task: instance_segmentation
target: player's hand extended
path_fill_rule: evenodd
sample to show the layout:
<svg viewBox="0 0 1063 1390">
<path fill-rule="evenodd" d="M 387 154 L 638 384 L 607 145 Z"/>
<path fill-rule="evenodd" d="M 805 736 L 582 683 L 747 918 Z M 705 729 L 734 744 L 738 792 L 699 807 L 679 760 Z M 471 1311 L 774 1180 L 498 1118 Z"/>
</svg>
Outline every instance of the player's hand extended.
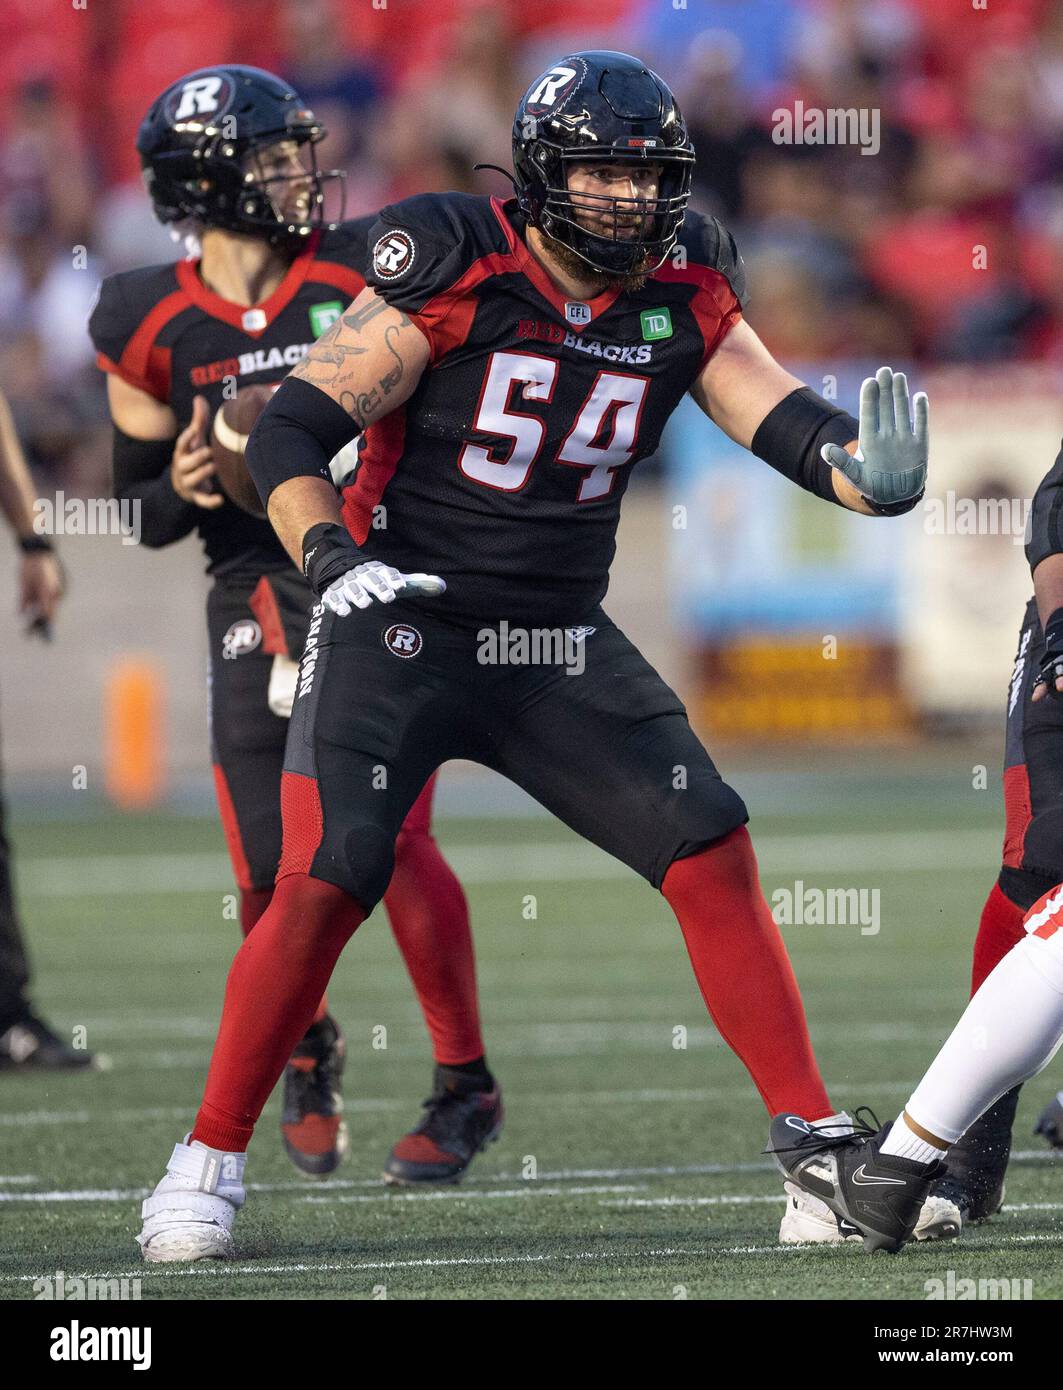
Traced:
<svg viewBox="0 0 1063 1390">
<path fill-rule="evenodd" d="M 904 510 L 923 495 L 928 467 L 928 397 L 921 391 L 911 401 L 915 422 L 910 414 L 908 384 L 904 374 L 883 366 L 876 374 L 863 382 L 860 397 L 858 450 L 852 455 L 838 444 L 825 444 L 820 452 L 824 460 L 842 473 L 874 508 Z"/>
<path fill-rule="evenodd" d="M 365 609 L 375 600 L 381 603 L 391 603 L 401 591 L 426 596 L 438 596 L 445 591 L 446 583 L 439 577 L 421 573 L 405 574 L 379 561 L 366 561 L 348 571 L 329 585 L 321 595 L 324 605 L 340 616 L 347 616 L 353 608 Z"/>
<path fill-rule="evenodd" d="M 213 488 L 214 467 L 210 447 L 207 443 L 210 412 L 209 403 L 204 396 L 198 395 L 194 398 L 192 420 L 176 440 L 171 466 L 171 480 L 174 491 L 185 501 L 205 509 L 216 509 L 224 504 L 224 496 Z"/>
</svg>

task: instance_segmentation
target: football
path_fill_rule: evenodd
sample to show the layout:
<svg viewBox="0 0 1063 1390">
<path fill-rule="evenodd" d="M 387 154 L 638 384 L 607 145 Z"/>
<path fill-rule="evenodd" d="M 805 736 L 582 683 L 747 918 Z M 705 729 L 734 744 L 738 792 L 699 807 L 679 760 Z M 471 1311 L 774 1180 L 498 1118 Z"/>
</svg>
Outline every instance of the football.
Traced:
<svg viewBox="0 0 1063 1390">
<path fill-rule="evenodd" d="M 266 513 L 245 461 L 244 452 L 251 429 L 275 390 L 274 386 L 257 385 L 240 389 L 233 398 L 225 400 L 215 416 L 212 429 L 211 448 L 218 484 L 227 497 L 243 510 L 259 518 L 265 518 Z"/>
</svg>

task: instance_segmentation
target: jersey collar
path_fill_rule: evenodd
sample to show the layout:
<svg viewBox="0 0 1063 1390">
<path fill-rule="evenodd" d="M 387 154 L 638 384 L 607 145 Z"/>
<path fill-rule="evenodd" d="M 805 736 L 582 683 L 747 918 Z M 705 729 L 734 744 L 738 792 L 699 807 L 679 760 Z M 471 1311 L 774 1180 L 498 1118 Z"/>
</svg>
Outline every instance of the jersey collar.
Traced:
<svg viewBox="0 0 1063 1390">
<path fill-rule="evenodd" d="M 558 287 L 532 253 L 512 224 L 506 211 L 508 207 L 516 208 L 516 199 L 504 200 L 492 195 L 491 206 L 507 240 L 510 253 L 518 268 L 540 293 L 558 312 L 562 318 L 566 318 L 566 305 L 575 301 Z M 591 317 L 587 322 L 592 322 L 611 307 L 621 292 L 618 286 L 603 291 L 592 299 L 577 301 L 588 305 Z M 567 327 L 578 333 L 586 324 L 579 326 L 568 324 L 566 320 Z"/>
<path fill-rule="evenodd" d="M 307 277 L 320 240 L 320 232 L 315 232 L 309 240 L 306 248 L 295 257 L 278 286 L 267 299 L 253 306 L 241 305 L 217 295 L 204 284 L 199 275 L 199 260 L 183 260 L 177 263 L 176 274 L 178 282 L 190 301 L 204 312 L 255 339 L 261 336 L 295 297 Z M 248 328 L 245 324 L 245 316 L 253 310 L 264 316 L 260 327 Z"/>
</svg>

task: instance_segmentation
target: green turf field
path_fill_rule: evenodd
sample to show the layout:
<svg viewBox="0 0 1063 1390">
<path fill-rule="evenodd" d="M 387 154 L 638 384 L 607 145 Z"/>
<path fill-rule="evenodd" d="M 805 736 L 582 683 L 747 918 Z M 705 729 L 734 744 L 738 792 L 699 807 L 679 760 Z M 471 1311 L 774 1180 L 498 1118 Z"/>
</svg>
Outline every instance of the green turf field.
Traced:
<svg viewBox="0 0 1063 1390">
<path fill-rule="evenodd" d="M 192 1119 L 237 929 L 224 915 L 227 884 L 220 832 L 210 819 L 97 817 L 65 824 L 22 824 L 16 837 L 42 1004 L 58 1023 L 86 1027 L 88 1044 L 112 1057 L 112 1070 L 88 1076 L 0 1076 L 0 1297 L 32 1298 L 34 1277 L 55 1272 L 140 1277 L 143 1297 L 436 1298 L 924 1298 L 929 1278 L 1031 1280 L 1034 1298 L 1063 1297 L 1063 1170 L 1030 1135 L 1034 1115 L 1061 1081 L 1058 1064 L 1027 1088 L 1020 1114 L 1007 1213 L 956 1244 L 910 1248 L 899 1257 L 867 1259 L 860 1249 L 779 1249 L 780 1182 L 762 1155 L 766 1117 L 740 1066 L 720 1043 L 706 1016 L 668 906 L 649 888 L 549 820 L 448 820 L 439 835 L 467 883 L 478 947 L 488 1055 L 505 1091 L 508 1115 L 502 1139 L 476 1162 L 462 1187 L 407 1195 L 385 1192 L 378 1175 L 390 1143 L 413 1122 L 430 1079 L 426 1035 L 382 913 L 362 928 L 342 960 L 330 994 L 348 1038 L 347 1094 L 352 1153 L 333 1181 L 302 1181 L 282 1154 L 273 1101 L 252 1146 L 247 1178 L 254 1189 L 238 1224 L 241 1257 L 235 1263 L 152 1270 L 137 1258 L 138 1202 Z M 972 933 L 999 854 L 998 792 L 972 790 L 969 767 L 925 769 L 917 758 L 878 771 L 731 775 L 750 801 L 765 887 L 857 887 L 880 892 L 878 932 L 847 924 L 785 928 L 825 1073 L 838 1103 L 893 1114 L 963 1005 Z M 386 1026 L 386 1049 L 372 1046 L 377 1025 Z M 535 895 L 537 917 L 525 918 L 525 895 Z"/>
</svg>

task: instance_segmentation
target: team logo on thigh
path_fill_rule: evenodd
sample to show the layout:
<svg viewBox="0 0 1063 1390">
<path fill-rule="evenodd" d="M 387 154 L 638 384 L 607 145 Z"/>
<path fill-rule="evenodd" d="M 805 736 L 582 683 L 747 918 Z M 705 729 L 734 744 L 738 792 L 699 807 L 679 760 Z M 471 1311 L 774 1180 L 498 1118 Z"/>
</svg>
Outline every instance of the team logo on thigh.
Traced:
<svg viewBox="0 0 1063 1390">
<path fill-rule="evenodd" d="M 423 642 L 420 632 L 409 624 L 399 623 L 391 626 L 382 633 L 382 640 L 387 649 L 395 655 L 405 659 L 413 658 L 420 652 Z"/>
<path fill-rule="evenodd" d="M 231 660 L 254 650 L 260 645 L 262 638 L 261 628 L 257 622 L 251 619 L 241 619 L 231 625 L 222 639 L 222 659 Z"/>
</svg>

